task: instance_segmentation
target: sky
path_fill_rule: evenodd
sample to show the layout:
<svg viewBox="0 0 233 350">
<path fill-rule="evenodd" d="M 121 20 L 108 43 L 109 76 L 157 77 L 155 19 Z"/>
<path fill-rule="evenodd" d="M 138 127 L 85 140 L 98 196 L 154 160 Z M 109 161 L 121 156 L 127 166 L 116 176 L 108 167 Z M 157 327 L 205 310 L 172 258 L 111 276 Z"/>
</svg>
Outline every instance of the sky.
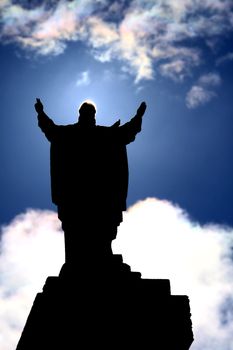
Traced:
<svg viewBox="0 0 233 350">
<path fill-rule="evenodd" d="M 150 278 L 170 278 L 172 294 L 189 294 L 192 312 L 195 341 L 191 350 L 233 350 L 233 298 L 232 294 L 233 266 L 232 256 L 233 212 L 233 138 L 232 91 L 233 69 L 233 5 L 231 0 L 138 0 L 126 1 L 90 0 L 26 1 L 0 0 L 0 87 L 1 105 L 0 128 L 0 188 L 1 200 L 0 219 L 1 231 L 0 328 L 0 347 L 4 350 L 14 349 L 35 295 L 42 287 L 47 276 L 58 273 L 64 259 L 62 234 L 50 196 L 49 159 L 49 144 L 38 128 L 34 104 L 37 97 L 41 98 L 46 112 L 57 124 L 71 124 L 77 121 L 79 105 L 88 98 L 97 105 L 97 125 L 110 125 L 120 118 L 122 124 L 134 116 L 141 102 L 146 100 L 147 110 L 143 119 L 142 131 L 128 148 L 130 176 L 127 211 L 116 241 L 113 246 L 135 270 Z M 40 263 L 44 253 L 44 264 Z M 213 322 L 209 324 L 210 314 Z"/>
</svg>

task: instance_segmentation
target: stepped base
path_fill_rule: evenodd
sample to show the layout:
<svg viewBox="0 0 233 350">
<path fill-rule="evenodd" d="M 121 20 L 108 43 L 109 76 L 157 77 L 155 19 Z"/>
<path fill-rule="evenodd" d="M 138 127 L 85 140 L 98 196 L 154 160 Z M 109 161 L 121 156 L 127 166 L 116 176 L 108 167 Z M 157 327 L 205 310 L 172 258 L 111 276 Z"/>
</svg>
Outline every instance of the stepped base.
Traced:
<svg viewBox="0 0 233 350">
<path fill-rule="evenodd" d="M 170 294 L 170 284 L 169 280 L 142 279 L 140 273 L 130 271 L 130 267 L 123 263 L 121 255 L 112 255 L 112 257 L 92 267 L 92 271 L 84 273 L 77 275 L 70 266 L 64 264 L 58 277 L 48 277 L 42 292 L 37 294 L 16 350 L 45 350 L 58 349 L 78 348 L 87 349 L 100 347 L 105 350 L 117 346 L 123 348 L 127 346 L 131 348 L 140 346 L 144 349 L 160 349 L 187 350 L 192 345 L 193 337 L 190 315 L 189 300 L 187 296 L 174 296 Z"/>
</svg>

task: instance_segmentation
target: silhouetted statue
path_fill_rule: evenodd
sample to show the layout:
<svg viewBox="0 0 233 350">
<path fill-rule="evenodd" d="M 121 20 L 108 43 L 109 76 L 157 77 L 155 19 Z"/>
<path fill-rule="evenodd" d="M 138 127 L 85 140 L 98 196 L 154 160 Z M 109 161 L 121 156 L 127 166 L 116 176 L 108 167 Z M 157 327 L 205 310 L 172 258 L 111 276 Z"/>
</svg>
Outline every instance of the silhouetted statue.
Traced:
<svg viewBox="0 0 233 350">
<path fill-rule="evenodd" d="M 122 220 L 122 211 L 126 210 L 126 201 L 128 185 L 128 167 L 126 145 L 135 140 L 136 134 L 141 131 L 142 117 L 146 109 L 145 102 L 141 103 L 135 116 L 127 123 L 120 127 L 120 119 L 110 127 L 96 125 L 95 115 L 97 110 L 93 104 L 84 101 L 79 110 L 79 118 L 77 123 L 70 125 L 57 125 L 44 113 L 42 102 L 38 98 L 35 106 L 38 116 L 38 124 L 51 144 L 51 178 L 52 202 L 58 206 L 58 216 L 62 223 L 62 227 L 65 233 L 66 262 L 73 261 L 82 255 L 83 251 L 92 253 L 97 252 L 104 254 L 111 254 L 111 241 L 116 238 L 117 227 Z"/>
<path fill-rule="evenodd" d="M 63 265 L 58 276 L 48 276 L 42 291 L 37 294 L 25 325 L 16 350 L 47 350 L 56 349 L 61 350 L 73 348 L 96 349 L 128 348 L 188 350 L 193 342 L 193 336 L 189 300 L 185 295 L 171 295 L 170 280 L 148 279 L 142 278 L 140 272 L 132 271 L 129 265 L 123 262 L 123 256 L 111 254 L 111 240 L 115 238 L 117 227 L 122 220 L 122 211 L 126 209 L 126 201 L 128 182 L 128 174 L 126 145 L 134 140 L 136 135 L 141 129 L 141 121 L 147 105 L 143 102 L 137 111 L 136 116 L 121 127 L 119 120 L 111 127 L 95 126 L 95 107 L 85 102 L 80 108 L 79 122 L 73 125 L 57 126 L 44 112 L 39 98 L 35 106 L 38 113 L 39 125 L 51 144 L 51 173 L 53 202 L 58 206 L 58 214 L 65 232 L 66 261 Z"/>
</svg>

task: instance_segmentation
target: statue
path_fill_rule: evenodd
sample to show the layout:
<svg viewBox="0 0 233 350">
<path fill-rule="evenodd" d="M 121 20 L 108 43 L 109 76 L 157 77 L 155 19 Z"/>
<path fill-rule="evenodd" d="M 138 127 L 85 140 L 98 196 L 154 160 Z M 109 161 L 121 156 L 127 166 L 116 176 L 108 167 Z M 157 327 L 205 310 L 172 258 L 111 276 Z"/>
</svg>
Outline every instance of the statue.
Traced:
<svg viewBox="0 0 233 350">
<path fill-rule="evenodd" d="M 79 117 L 77 123 L 70 125 L 56 125 L 45 113 L 39 97 L 34 106 L 38 114 L 38 124 L 48 140 L 51 144 L 50 158 L 51 162 L 51 184 L 52 200 L 58 210 L 58 216 L 61 221 L 65 236 L 65 250 L 66 262 L 74 262 L 85 253 L 107 255 L 112 254 L 111 247 L 112 240 L 116 238 L 117 228 L 122 221 L 122 211 L 126 210 L 126 202 L 128 186 L 128 167 L 126 145 L 135 140 L 136 134 L 141 131 L 142 118 L 146 109 L 146 103 L 142 102 L 135 115 L 130 121 L 121 126 L 119 120 L 110 127 L 96 125 L 96 110 L 93 104 L 84 102 L 79 109 Z"/>
<path fill-rule="evenodd" d="M 77 348 L 92 348 L 111 349 L 113 345 L 117 348 L 141 348 L 146 349 L 153 348 L 188 350 L 193 342 L 193 335 L 190 314 L 189 300 L 187 296 L 171 295 L 170 281 L 166 279 L 143 279 L 140 272 L 132 271 L 129 265 L 123 262 L 123 256 L 111 253 L 111 242 L 116 236 L 118 226 L 122 220 L 122 213 L 126 208 L 126 202 L 128 183 L 128 173 L 126 145 L 134 140 L 136 135 L 141 129 L 142 117 L 146 109 L 144 101 L 138 109 L 136 115 L 127 123 L 121 126 L 119 120 L 110 127 L 96 126 L 95 119 L 96 107 L 86 102 L 79 108 L 79 121 L 73 125 L 57 126 L 44 112 L 42 104 L 38 98 L 35 106 L 38 116 L 39 126 L 51 144 L 51 175 L 52 199 L 58 208 L 58 213 L 65 235 L 65 245 L 66 259 L 58 276 L 49 276 L 41 292 L 37 294 L 21 336 L 16 350 L 41 350 Z"/>
</svg>

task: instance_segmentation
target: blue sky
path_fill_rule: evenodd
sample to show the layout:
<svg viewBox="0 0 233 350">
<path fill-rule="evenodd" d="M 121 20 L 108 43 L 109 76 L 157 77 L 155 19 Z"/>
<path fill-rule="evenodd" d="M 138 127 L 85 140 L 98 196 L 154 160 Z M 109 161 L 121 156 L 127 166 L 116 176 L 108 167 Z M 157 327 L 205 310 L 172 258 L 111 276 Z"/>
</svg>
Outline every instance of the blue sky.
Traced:
<svg viewBox="0 0 233 350">
<path fill-rule="evenodd" d="M 97 124 L 110 125 L 120 118 L 122 123 L 128 121 L 135 113 L 140 103 L 146 100 L 147 108 L 143 122 L 143 127 L 135 142 L 128 146 L 130 177 L 128 205 L 132 207 L 137 201 L 152 197 L 158 204 L 157 213 L 170 202 L 176 217 L 180 217 L 179 210 L 193 228 L 203 228 L 203 233 L 197 241 L 204 246 L 209 233 L 204 227 L 215 227 L 212 233 L 225 255 L 230 254 L 232 243 L 228 236 L 233 226 L 233 137 L 233 110 L 232 91 L 233 69 L 233 5 L 231 0 L 154 0 L 110 1 L 106 0 L 40 1 L 24 1 L 2 0 L 0 4 L 0 90 L 1 94 L 0 141 L 0 190 L 1 196 L 0 225 L 7 225 L 12 233 L 17 215 L 23 215 L 28 208 L 32 208 L 38 218 L 49 210 L 55 210 L 50 197 L 49 158 L 49 145 L 38 127 L 34 104 L 36 97 L 40 97 L 47 113 L 57 124 L 76 123 L 78 107 L 84 99 L 91 99 L 97 104 Z M 207 259 L 218 271 L 225 270 L 225 265 L 220 264 L 221 259 L 214 247 Z M 222 292 L 222 299 L 215 297 L 215 310 L 219 309 L 230 297 Z M 227 343 L 212 341 L 211 350 L 228 350 Z M 168 205 L 164 221 L 160 228 L 163 233 L 166 221 L 172 220 Z M 195 275 L 202 276 L 201 265 L 198 271 Z M 196 245 L 192 230 L 191 242 Z M 177 226 L 177 233 L 184 226 Z M 199 343 L 197 350 L 204 348 Z M 194 266 L 199 258 L 196 254 Z M 7 344 L 4 350 L 11 350 Z M 157 224 L 151 223 L 159 231 Z M 156 210 L 151 217 L 156 217 Z M 227 268 L 232 270 L 232 263 Z M 229 276 L 224 281 L 232 280 Z"/>
</svg>

